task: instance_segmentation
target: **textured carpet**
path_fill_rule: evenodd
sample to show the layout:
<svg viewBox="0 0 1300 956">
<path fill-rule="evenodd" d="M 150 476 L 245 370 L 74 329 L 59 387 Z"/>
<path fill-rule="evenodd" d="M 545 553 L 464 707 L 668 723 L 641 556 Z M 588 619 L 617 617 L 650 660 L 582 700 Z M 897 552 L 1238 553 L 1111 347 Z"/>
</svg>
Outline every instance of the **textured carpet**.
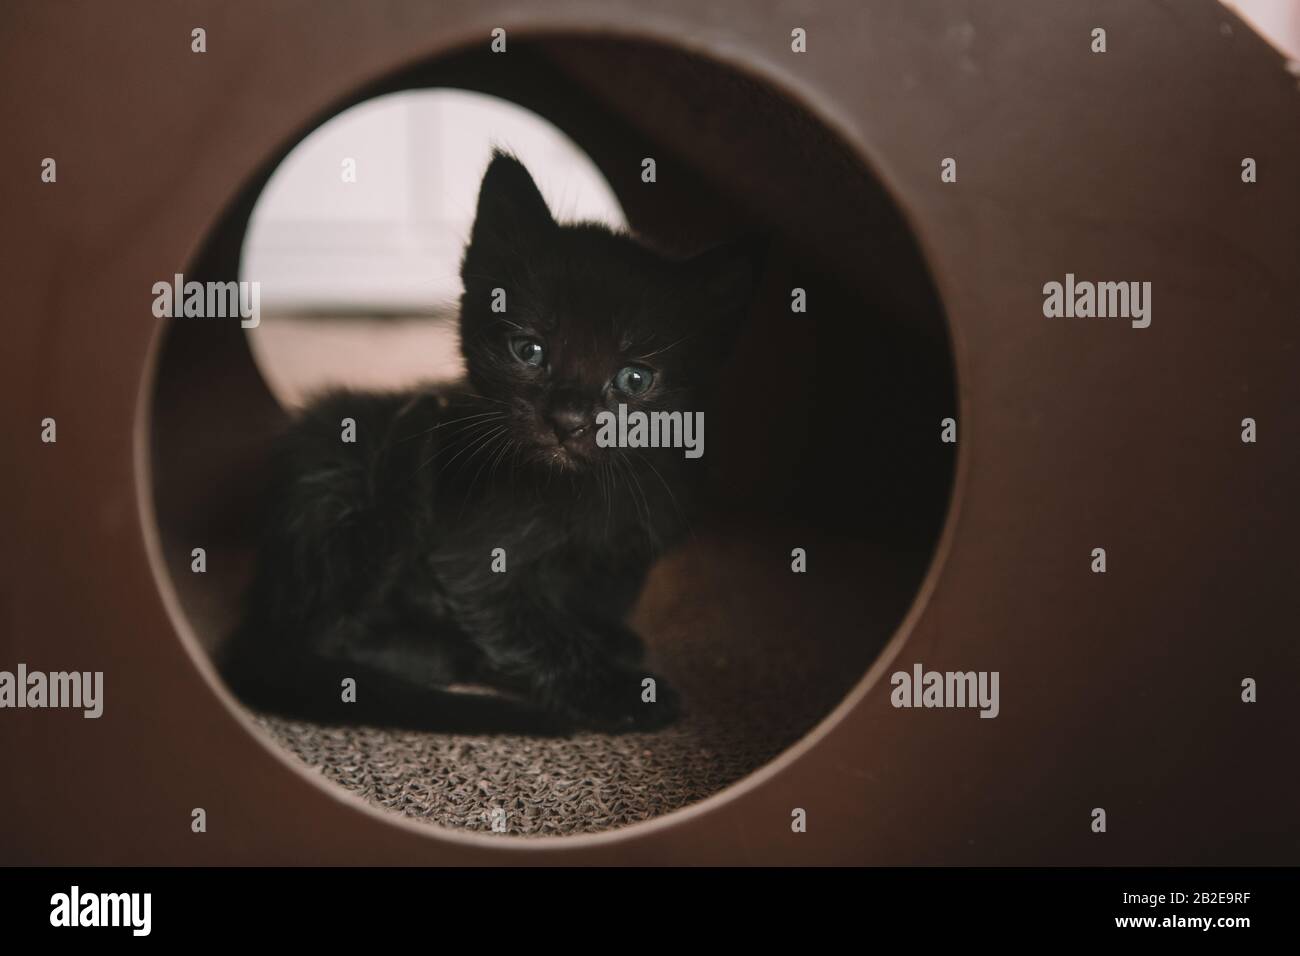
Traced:
<svg viewBox="0 0 1300 956">
<path fill-rule="evenodd" d="M 704 799 L 760 767 L 813 728 L 861 677 L 907 607 L 896 569 L 844 542 L 813 541 L 808 533 L 755 533 L 738 529 L 705 533 L 656 567 L 632 621 L 650 644 L 650 664 L 675 683 L 684 696 L 685 713 L 676 725 L 654 733 L 619 735 L 581 733 L 566 737 L 453 734 L 313 724 L 260 714 L 258 721 L 275 740 L 325 777 L 376 805 L 423 821 L 475 831 L 528 835 L 589 833 L 643 821 Z M 789 552 L 796 546 L 808 549 L 808 573 L 792 573 Z"/>
</svg>

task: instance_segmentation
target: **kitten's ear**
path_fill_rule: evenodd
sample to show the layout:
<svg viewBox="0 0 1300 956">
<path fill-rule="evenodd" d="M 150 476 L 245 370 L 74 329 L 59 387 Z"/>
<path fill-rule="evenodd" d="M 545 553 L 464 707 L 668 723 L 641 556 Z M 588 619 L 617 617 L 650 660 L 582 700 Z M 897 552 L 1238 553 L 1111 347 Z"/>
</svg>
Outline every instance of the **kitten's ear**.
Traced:
<svg viewBox="0 0 1300 956">
<path fill-rule="evenodd" d="M 484 176 L 480 189 L 475 220 L 465 258 L 467 262 L 471 257 L 493 259 L 505 256 L 518 256 L 534 244 L 545 241 L 557 225 L 529 172 L 517 158 L 494 148 L 493 157 Z"/>
</svg>

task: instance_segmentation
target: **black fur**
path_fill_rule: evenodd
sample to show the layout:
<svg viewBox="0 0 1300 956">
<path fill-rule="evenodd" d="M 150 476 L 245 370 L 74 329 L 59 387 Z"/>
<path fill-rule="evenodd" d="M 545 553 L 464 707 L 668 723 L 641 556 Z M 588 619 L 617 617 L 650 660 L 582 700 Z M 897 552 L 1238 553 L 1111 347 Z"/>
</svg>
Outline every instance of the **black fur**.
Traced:
<svg viewBox="0 0 1300 956">
<path fill-rule="evenodd" d="M 689 521 L 703 460 L 687 460 L 680 449 L 599 448 L 593 418 L 600 409 L 700 410 L 700 386 L 714 378 L 750 296 L 758 266 L 747 245 L 725 246 L 690 260 L 675 262 L 597 224 L 557 225 L 526 169 L 512 157 L 497 153 L 484 176 L 474 229 L 462 263 L 461 342 L 469 380 L 459 388 L 395 394 L 330 393 L 298 416 L 279 445 L 268 521 L 243 623 L 229 644 L 222 667 L 235 690 L 250 703 L 282 711 L 386 719 L 442 727 L 449 683 L 485 683 L 504 689 L 564 725 L 621 730 L 661 727 L 678 713 L 677 694 L 657 676 L 657 702 L 642 702 L 642 641 L 624 622 L 653 560 L 681 536 Z M 610 379 L 628 363 L 653 371 L 654 383 L 640 397 L 614 392 Z M 357 703 L 340 706 L 341 680 L 357 679 Z M 342 420 L 355 420 L 355 443 L 342 442 Z M 534 356 L 531 340 L 544 349 L 545 361 L 535 367 L 520 355 Z M 506 573 L 491 569 L 496 548 L 505 549 Z M 505 290 L 505 312 L 493 311 L 493 289 Z"/>
</svg>

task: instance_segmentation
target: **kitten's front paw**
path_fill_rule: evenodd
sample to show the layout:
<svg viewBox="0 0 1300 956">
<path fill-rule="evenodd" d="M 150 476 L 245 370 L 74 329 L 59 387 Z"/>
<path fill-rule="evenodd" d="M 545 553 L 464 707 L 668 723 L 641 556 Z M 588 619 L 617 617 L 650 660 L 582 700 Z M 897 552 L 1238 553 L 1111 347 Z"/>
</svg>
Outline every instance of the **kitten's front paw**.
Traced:
<svg viewBox="0 0 1300 956">
<path fill-rule="evenodd" d="M 659 729 L 675 721 L 681 711 L 680 695 L 663 677 L 635 669 L 620 669 L 605 677 L 583 700 L 576 702 L 580 712 L 580 718 L 587 726 L 609 732 L 633 732 Z"/>
<path fill-rule="evenodd" d="M 645 657 L 645 644 L 639 635 L 629 627 L 621 624 L 606 625 L 604 632 L 605 640 L 611 652 L 620 660 L 628 664 L 639 664 Z"/>
</svg>

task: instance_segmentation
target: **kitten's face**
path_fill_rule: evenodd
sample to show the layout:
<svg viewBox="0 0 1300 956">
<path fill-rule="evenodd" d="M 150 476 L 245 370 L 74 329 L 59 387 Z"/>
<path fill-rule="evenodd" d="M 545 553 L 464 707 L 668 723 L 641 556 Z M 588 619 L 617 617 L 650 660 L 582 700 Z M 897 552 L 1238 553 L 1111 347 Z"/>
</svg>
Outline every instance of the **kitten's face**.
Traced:
<svg viewBox="0 0 1300 956">
<path fill-rule="evenodd" d="M 499 406 L 507 433 L 522 460 L 577 471 L 589 469 L 619 450 L 597 445 L 597 414 L 626 405 L 628 411 L 697 411 L 698 390 L 712 378 L 748 301 L 755 273 L 750 258 L 725 247 L 687 262 L 671 262 L 601 227 L 556 225 L 526 170 L 513 158 L 497 155 L 485 175 L 472 237 L 464 258 L 461 336 L 469 377 L 476 391 Z"/>
</svg>

